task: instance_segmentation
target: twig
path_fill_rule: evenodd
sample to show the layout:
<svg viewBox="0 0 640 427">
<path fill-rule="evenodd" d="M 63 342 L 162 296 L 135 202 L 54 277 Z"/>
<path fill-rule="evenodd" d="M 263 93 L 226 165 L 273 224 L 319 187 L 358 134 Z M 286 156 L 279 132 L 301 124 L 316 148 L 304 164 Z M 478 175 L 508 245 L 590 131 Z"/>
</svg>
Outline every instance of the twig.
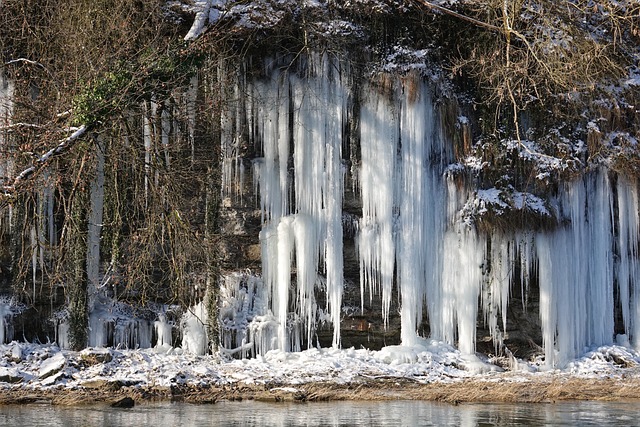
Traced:
<svg viewBox="0 0 640 427">
<path fill-rule="evenodd" d="M 41 169 L 48 163 L 50 159 L 63 153 L 73 146 L 75 142 L 83 136 L 89 128 L 85 125 L 80 126 L 73 134 L 63 140 L 55 147 L 48 151 L 35 161 L 33 165 L 23 170 L 14 180 L 12 185 L 3 187 L 3 192 L 5 195 L 9 195 L 13 193 L 17 187 Z"/>
<path fill-rule="evenodd" d="M 46 67 L 42 64 L 36 61 L 30 60 L 26 58 L 17 58 L 4 63 L 4 65 L 9 65 L 17 63 L 26 63 L 32 65 L 34 65 L 46 70 Z"/>
<path fill-rule="evenodd" d="M 17 123 L 13 123 L 10 125 L 4 126 L 0 126 L 0 131 L 10 131 L 16 128 L 33 128 L 37 129 L 45 127 L 42 125 L 35 124 L 29 123 L 25 123 L 19 122 Z"/>
<path fill-rule="evenodd" d="M 490 30 L 496 32 L 502 33 L 503 31 L 500 27 L 472 18 L 449 9 L 442 6 L 431 3 L 425 0 L 413 0 L 416 2 L 432 10 L 436 10 L 443 13 L 471 23 L 477 26 L 485 28 Z"/>
</svg>

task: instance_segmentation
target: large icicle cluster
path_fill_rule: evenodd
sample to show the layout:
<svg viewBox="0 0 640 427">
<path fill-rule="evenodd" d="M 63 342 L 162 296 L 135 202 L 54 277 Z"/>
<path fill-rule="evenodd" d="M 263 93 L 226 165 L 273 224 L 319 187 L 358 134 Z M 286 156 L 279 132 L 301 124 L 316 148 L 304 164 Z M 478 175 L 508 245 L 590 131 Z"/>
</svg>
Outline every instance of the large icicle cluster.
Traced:
<svg viewBox="0 0 640 427">
<path fill-rule="evenodd" d="M 540 301 L 540 314 L 546 360 L 548 365 L 556 364 L 561 366 L 580 355 L 590 346 L 612 344 L 615 332 L 614 311 L 616 304 L 620 304 L 625 332 L 617 337 L 620 343 L 628 343 L 629 333 L 632 337 L 636 348 L 640 343 L 640 332 L 637 328 L 639 309 L 637 293 L 640 289 L 637 272 L 638 266 L 638 186 L 622 176 L 617 176 L 617 182 L 612 182 L 606 169 L 598 169 L 588 173 L 578 181 L 564 184 L 557 195 L 558 208 L 562 219 L 567 220 L 568 224 L 551 233 L 540 233 L 535 236 L 535 251 L 539 267 Z M 618 301 L 614 301 L 616 282 L 618 286 Z"/>
<path fill-rule="evenodd" d="M 259 189 L 264 226 L 260 234 L 264 283 L 269 296 L 268 314 L 278 326 L 272 339 L 259 339 L 267 345 L 258 349 L 260 353 L 275 348 L 283 350 L 300 350 L 301 343 L 299 339 L 288 340 L 293 329 L 298 337 L 304 324 L 304 338 L 311 346 L 311 336 L 316 323 L 317 307 L 314 290 L 319 283 L 318 268 L 321 263 L 327 295 L 327 308 L 334 326 L 333 343 L 337 346 L 340 341 L 340 321 L 343 280 L 342 223 L 342 206 L 344 165 L 342 161 L 343 127 L 346 120 L 346 95 L 340 70 L 331 68 L 332 63 L 327 60 L 314 59 L 308 72 L 317 77 L 302 79 L 292 74 L 275 72 L 270 81 L 252 83 L 248 89 L 253 115 L 250 120 L 255 130 L 254 143 L 261 145 L 263 155 L 254 161 L 254 176 Z M 296 265 L 296 292 L 290 293 L 292 269 Z M 290 306 L 297 306 L 294 317 L 290 318 Z"/>
<path fill-rule="evenodd" d="M 437 128 L 430 94 L 423 81 L 417 77 L 405 79 L 404 85 L 394 87 L 394 97 L 387 97 L 374 87 L 366 88 L 361 110 L 361 161 L 359 179 L 363 208 L 358 238 L 361 290 L 363 296 L 365 286 L 369 286 L 369 292 L 382 291 L 382 311 L 385 322 L 389 315 L 396 268 L 401 298 L 402 343 L 409 346 L 416 342 L 418 326 L 421 322 L 425 295 L 431 301 L 439 300 L 442 260 L 442 235 L 445 223 L 446 193 L 442 178 L 443 166 L 447 163 L 446 150 Z M 434 316 L 440 305 L 430 305 L 429 316 Z"/>
<path fill-rule="evenodd" d="M 520 285 L 523 306 L 532 290 L 539 289 L 541 332 L 548 366 L 562 366 L 592 346 L 611 344 L 616 334 L 615 311 L 618 306 L 625 329 L 617 341 L 640 343 L 640 309 L 638 294 L 638 249 L 639 227 L 637 183 L 602 169 L 586 172 L 583 178 L 562 184 L 549 203 L 560 225 L 553 230 L 497 231 L 491 234 L 476 230 L 465 215 L 465 207 L 480 197 L 491 198 L 490 190 L 474 189 L 450 166 L 454 160 L 428 85 L 418 76 L 375 78 L 361 85 L 351 85 L 348 66 L 314 55 L 303 73 L 276 70 L 267 72 L 269 79 L 244 83 L 233 90 L 244 105 L 231 111 L 228 121 L 248 124 L 250 140 L 262 155 L 253 160 L 253 177 L 262 215 L 262 279 L 227 278 L 228 301 L 243 300 L 244 307 L 227 303 L 228 331 L 223 333 L 223 344 L 231 351 L 264 353 L 271 349 L 294 351 L 311 344 L 317 323 L 330 319 L 334 329 L 333 346 L 340 346 L 340 322 L 343 287 L 342 209 L 344 177 L 349 172 L 363 207 L 356 231 L 361 295 L 382 295 L 381 311 L 386 325 L 396 288 L 399 294 L 402 345 L 420 345 L 420 330 L 427 319 L 431 338 L 457 345 L 463 354 L 474 354 L 478 321 L 484 322 L 499 349 L 507 331 L 507 312 L 513 286 Z M 225 195 L 229 197 L 246 180 L 243 163 L 233 145 L 238 143 L 232 125 L 223 139 Z M 341 154 L 347 137 L 360 142 L 352 167 L 347 171 Z M 326 285 L 327 307 L 318 307 L 317 294 Z M 358 123 L 358 133 L 348 135 L 352 122 Z"/>
</svg>

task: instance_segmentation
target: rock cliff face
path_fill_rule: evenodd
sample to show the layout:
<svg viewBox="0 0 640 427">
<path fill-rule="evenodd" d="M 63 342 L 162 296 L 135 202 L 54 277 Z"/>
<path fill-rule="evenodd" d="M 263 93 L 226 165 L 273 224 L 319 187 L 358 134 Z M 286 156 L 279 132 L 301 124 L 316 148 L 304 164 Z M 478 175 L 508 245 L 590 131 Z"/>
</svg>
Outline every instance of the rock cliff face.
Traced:
<svg viewBox="0 0 640 427">
<path fill-rule="evenodd" d="M 241 4 L 204 2 L 185 44 L 150 53 L 103 75 L 73 99 L 76 118 L 92 122 L 78 127 L 74 121 L 49 131 L 62 137 L 59 148 L 32 161 L 24 156 L 50 134 L 41 131 L 33 110 L 15 106 L 45 103 L 47 94 L 14 69 L 0 78 L 1 172 L 6 184 L 0 220 L 0 291 L 0 338 L 54 339 L 63 346 L 180 346 L 200 354 L 219 343 L 226 354 L 251 356 L 273 350 L 296 351 L 313 345 L 377 348 L 391 344 L 416 345 L 427 337 L 457 346 L 465 355 L 480 352 L 521 357 L 543 354 L 549 366 L 563 365 L 589 347 L 617 342 L 637 347 L 640 342 L 640 279 L 636 120 L 637 68 L 630 67 L 623 85 L 601 85 L 611 99 L 605 101 L 594 88 L 580 92 L 583 103 L 558 80 L 556 57 L 544 45 L 567 49 L 544 38 L 543 18 L 531 4 L 519 15 L 520 32 L 509 27 L 511 8 L 497 18 L 490 4 L 459 1 L 462 16 L 440 6 L 441 17 L 426 9 L 393 2 L 289 2 Z M 176 20 L 187 8 L 173 2 L 165 11 Z M 595 16 L 583 21 L 585 32 L 602 24 Z M 33 178 L 15 183 L 23 165 Z M 629 32 L 621 46 L 628 48 L 636 33 Z M 485 37 L 480 51 L 472 35 Z M 526 94 L 529 82 L 540 100 Z M 52 115 L 50 127 L 65 116 Z M 535 70 L 547 77 L 537 81 Z"/>
</svg>

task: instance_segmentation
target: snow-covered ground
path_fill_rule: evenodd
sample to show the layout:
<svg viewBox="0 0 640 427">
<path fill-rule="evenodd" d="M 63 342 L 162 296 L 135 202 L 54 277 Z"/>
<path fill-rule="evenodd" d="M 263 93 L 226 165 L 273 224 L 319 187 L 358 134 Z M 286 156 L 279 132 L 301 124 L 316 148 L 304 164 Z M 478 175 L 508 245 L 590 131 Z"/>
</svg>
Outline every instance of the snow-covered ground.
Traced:
<svg viewBox="0 0 640 427">
<path fill-rule="evenodd" d="M 253 359 L 237 360 L 225 360 L 217 355 L 197 356 L 169 347 L 139 350 L 91 348 L 78 352 L 61 350 L 55 345 L 44 345 L 15 342 L 0 346 L 0 388 L 45 389 L 62 386 L 68 388 L 93 387 L 97 384 L 117 381 L 122 385 L 137 387 L 169 387 L 173 385 L 206 386 L 221 386 L 233 384 L 295 386 L 313 382 L 331 382 L 341 384 L 377 379 L 408 379 L 419 383 L 454 382 L 466 379 L 493 381 L 530 381 L 552 377 L 567 376 L 582 378 L 600 378 L 623 377 L 636 371 L 640 358 L 639 354 L 623 346 L 610 346 L 593 349 L 561 370 L 544 371 L 543 363 L 512 360 L 512 368 L 506 371 L 479 358 L 466 356 L 449 346 L 439 342 L 425 341 L 414 347 L 389 346 L 378 351 L 347 349 L 312 349 L 295 353 L 273 351 Z"/>
</svg>

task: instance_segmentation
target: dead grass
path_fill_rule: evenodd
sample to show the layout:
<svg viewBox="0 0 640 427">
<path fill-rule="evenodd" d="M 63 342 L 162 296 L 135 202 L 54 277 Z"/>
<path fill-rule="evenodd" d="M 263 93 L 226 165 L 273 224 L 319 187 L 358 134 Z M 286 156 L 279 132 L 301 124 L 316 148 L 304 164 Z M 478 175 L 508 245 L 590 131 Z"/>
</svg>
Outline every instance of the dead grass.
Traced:
<svg viewBox="0 0 640 427">
<path fill-rule="evenodd" d="M 132 397 L 136 402 L 153 401 L 179 401 L 204 404 L 225 400 L 253 400 L 271 402 L 295 401 L 300 402 L 350 400 L 375 401 L 386 400 L 422 400 L 443 402 L 452 404 L 485 402 L 504 403 L 535 403 L 580 400 L 609 401 L 621 401 L 640 400 L 640 377 L 630 376 L 621 378 L 585 379 L 561 377 L 548 377 L 519 381 L 474 379 L 451 383 L 436 382 L 424 384 L 406 379 L 365 379 L 347 384 L 319 383 L 291 386 L 284 384 L 205 386 L 206 387 L 178 386 L 168 388 L 146 387 L 123 387 L 117 390 L 107 386 L 100 389 L 78 388 L 71 389 L 63 387 L 45 390 L 29 390 L 18 386 L 0 392 L 0 405 L 12 404 L 47 403 L 58 405 L 76 405 L 114 402 L 125 397 Z"/>
</svg>

